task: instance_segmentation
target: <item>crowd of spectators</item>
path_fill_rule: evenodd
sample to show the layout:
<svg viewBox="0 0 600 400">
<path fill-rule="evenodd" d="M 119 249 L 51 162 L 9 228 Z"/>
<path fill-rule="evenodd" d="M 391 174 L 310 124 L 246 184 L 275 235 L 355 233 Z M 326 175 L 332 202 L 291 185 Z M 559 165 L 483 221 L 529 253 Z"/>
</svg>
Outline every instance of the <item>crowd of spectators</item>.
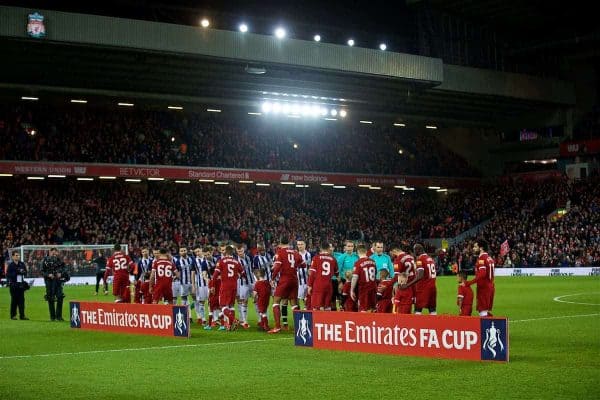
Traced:
<svg viewBox="0 0 600 400">
<path fill-rule="evenodd" d="M 535 266 L 598 265 L 600 261 L 600 186 L 597 178 L 575 183 L 562 180 L 533 184 L 511 183 L 484 186 L 479 189 L 447 195 L 425 190 L 407 193 L 392 189 L 373 191 L 359 188 L 338 190 L 319 186 L 303 189 L 275 186 L 259 188 L 251 185 L 233 184 L 225 187 L 208 184 L 189 185 L 158 182 L 135 184 L 120 182 L 77 182 L 69 180 L 28 181 L 18 178 L 5 178 L 0 186 L 0 235 L 3 250 L 25 244 L 48 244 L 81 243 L 88 244 L 127 243 L 134 254 L 138 254 L 142 246 L 172 248 L 212 244 L 225 240 L 247 243 L 251 247 L 264 242 L 268 247 L 282 235 L 306 240 L 309 248 L 315 249 L 323 237 L 341 247 L 344 239 L 410 244 L 423 239 L 435 237 L 453 237 L 483 221 L 488 221 L 480 234 L 490 242 L 492 255 L 499 255 L 501 243 L 507 239 L 511 249 L 509 255 L 498 260 L 498 266 Z M 449 249 L 446 259 L 467 268 L 472 260 L 472 239 Z M 554 222 L 547 216 L 559 207 L 566 207 L 567 213 Z"/>
<path fill-rule="evenodd" d="M 514 197 L 514 205 L 499 212 L 486 224 L 478 235 L 489 240 L 492 254 L 497 258 L 497 267 L 551 267 L 600 266 L 600 180 L 596 177 L 586 180 L 571 182 L 565 179 L 535 184 L 522 185 L 518 197 Z M 471 251 L 474 238 L 470 238 L 461 244 L 450 249 L 450 259 L 468 269 L 472 266 L 474 256 Z M 510 251 L 504 257 L 500 256 L 501 244 L 507 241 Z M 563 216 L 552 213 L 559 208 L 566 212 Z"/>
<path fill-rule="evenodd" d="M 297 120 L 251 116 L 244 113 L 236 115 L 152 111 L 61 108 L 39 105 L 26 108 L 20 106 L 6 107 L 0 111 L 0 159 L 11 160 L 88 162 L 193 166 L 384 174 L 440 176 L 479 176 L 477 172 L 462 158 L 440 143 L 435 134 L 423 130 L 356 124 L 349 121 Z"/>
</svg>

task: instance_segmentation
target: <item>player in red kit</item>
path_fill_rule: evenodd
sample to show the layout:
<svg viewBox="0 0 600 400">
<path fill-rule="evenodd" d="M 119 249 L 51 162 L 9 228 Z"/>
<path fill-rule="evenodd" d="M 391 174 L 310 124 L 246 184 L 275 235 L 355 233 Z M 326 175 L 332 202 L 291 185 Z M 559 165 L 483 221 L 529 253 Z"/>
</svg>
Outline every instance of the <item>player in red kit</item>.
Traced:
<svg viewBox="0 0 600 400">
<path fill-rule="evenodd" d="M 176 269 L 175 265 L 171 262 L 168 254 L 166 248 L 161 248 L 158 254 L 158 258 L 152 263 L 152 270 L 150 278 L 150 291 L 152 295 L 152 300 L 153 304 L 157 304 L 161 300 L 169 304 L 173 301 L 172 288 L 173 277 L 178 275 L 179 273 Z"/>
<path fill-rule="evenodd" d="M 477 283 L 477 292 L 476 296 L 477 300 L 477 304 L 476 308 L 480 316 L 491 316 L 491 311 L 493 307 L 493 303 L 495 292 L 494 278 L 495 276 L 495 264 L 493 258 L 487 254 L 488 244 L 484 239 L 479 239 L 474 243 L 473 250 L 474 253 L 479 255 L 476 265 L 476 274 L 474 279 L 466 282 L 467 287 Z"/>
<path fill-rule="evenodd" d="M 460 271 L 457 275 L 459 284 L 458 289 L 457 300 L 457 304 L 459 308 L 459 316 L 472 316 L 473 293 L 472 289 L 466 285 L 468 275 L 466 271 Z"/>
<path fill-rule="evenodd" d="M 312 259 L 308 281 L 308 293 L 311 297 L 311 305 L 313 310 L 317 310 L 322 309 L 327 310 L 331 310 L 331 301 L 333 293 L 332 283 L 332 277 L 338 274 L 338 268 L 336 259 L 330 253 L 331 244 L 327 242 L 322 242 L 320 248 L 320 253 Z"/>
<path fill-rule="evenodd" d="M 416 266 L 413 256 L 401 249 L 400 246 L 393 246 L 391 252 L 391 253 L 394 258 L 394 266 L 395 278 L 398 282 L 398 285 L 394 294 L 394 313 L 409 314 L 412 312 L 412 307 L 415 297 L 415 285 L 402 290 L 402 285 L 414 279 L 416 275 Z"/>
<path fill-rule="evenodd" d="M 415 314 L 421 315 L 423 308 L 427 308 L 430 315 L 436 315 L 436 303 L 437 299 L 436 278 L 437 273 L 435 264 L 432 258 L 426 254 L 421 244 L 414 245 L 414 252 L 417 257 L 416 262 L 416 277 L 399 288 L 404 289 L 416 285 L 415 302 Z"/>
<path fill-rule="evenodd" d="M 267 317 L 269 303 L 271 294 L 271 286 L 265 277 L 265 271 L 261 269 L 256 269 L 254 273 L 256 277 L 256 281 L 254 287 L 254 301 L 257 307 L 259 321 L 258 326 L 263 330 L 267 331 L 270 329 L 268 325 L 268 315 Z"/>
<path fill-rule="evenodd" d="M 347 312 L 356 312 L 357 310 L 356 304 L 351 295 L 350 294 L 351 289 L 352 271 L 348 270 L 345 275 L 345 282 L 342 287 L 341 294 L 343 310 Z"/>
<path fill-rule="evenodd" d="M 113 273 L 113 294 L 115 297 L 115 302 L 131 302 L 130 282 L 129 277 L 130 273 L 137 274 L 136 265 L 130 257 L 122 252 L 120 244 L 114 244 L 114 252 L 107 262 L 107 268 L 105 274 L 105 281 L 109 274 Z"/>
<path fill-rule="evenodd" d="M 237 281 L 241 276 L 245 276 L 244 270 L 239 261 L 233 257 L 235 250 L 233 246 L 227 246 L 223 257 L 218 261 L 211 280 L 221 279 L 219 295 L 219 303 L 223 313 L 224 317 L 225 326 L 221 326 L 218 330 L 233 330 L 237 328 L 237 322 L 235 318 L 235 311 L 234 306 L 237 294 Z"/>
<path fill-rule="evenodd" d="M 376 306 L 377 296 L 376 265 L 374 261 L 367 256 L 367 250 L 365 246 L 360 243 L 357 247 L 357 253 L 359 258 L 355 263 L 352 278 L 350 295 L 354 301 L 357 301 L 356 290 L 358 284 L 358 310 L 361 312 L 370 312 L 375 310 Z"/>
<path fill-rule="evenodd" d="M 388 277 L 389 272 L 385 268 L 380 271 L 380 280 L 377 287 L 377 294 L 376 313 L 392 313 L 392 300 L 394 281 Z"/>
<path fill-rule="evenodd" d="M 268 332 L 273 334 L 281 331 L 281 312 L 280 305 L 281 299 L 287 299 L 292 306 L 292 311 L 298 310 L 297 301 L 298 285 L 297 268 L 307 268 L 304 260 L 298 251 L 289 248 L 289 240 L 286 236 L 281 238 L 274 259 L 272 273 L 272 283 L 273 287 L 278 276 L 279 278 L 274 294 L 273 307 L 273 311 L 275 322 L 275 327 Z"/>
<path fill-rule="evenodd" d="M 407 275 L 403 274 L 400 274 L 397 279 L 398 285 L 394 294 L 393 307 L 393 313 L 398 314 L 411 314 L 414 301 L 412 294 L 411 288 L 407 289 L 399 289 L 408 282 Z"/>
</svg>

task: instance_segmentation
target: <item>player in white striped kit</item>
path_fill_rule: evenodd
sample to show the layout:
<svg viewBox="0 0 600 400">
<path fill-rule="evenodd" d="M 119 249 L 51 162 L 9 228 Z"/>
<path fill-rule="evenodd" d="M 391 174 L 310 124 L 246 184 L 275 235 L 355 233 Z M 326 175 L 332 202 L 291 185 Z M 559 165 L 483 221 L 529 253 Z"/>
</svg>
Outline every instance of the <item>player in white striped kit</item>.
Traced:
<svg viewBox="0 0 600 400">
<path fill-rule="evenodd" d="M 306 242 L 303 240 L 297 240 L 297 248 L 299 253 L 305 262 L 307 267 L 308 268 L 298 268 L 297 272 L 299 285 L 298 288 L 298 305 L 302 304 L 301 309 L 306 309 L 306 297 L 307 293 L 308 273 L 311 264 L 312 258 L 311 253 L 306 250 Z"/>
<path fill-rule="evenodd" d="M 209 278 L 210 260 L 206 257 L 206 253 L 209 253 L 209 249 L 205 248 L 204 250 L 198 247 L 194 249 L 195 259 L 194 257 L 195 264 L 192 270 L 192 292 L 195 296 L 195 307 L 197 318 L 197 322 L 200 326 L 207 322 L 205 309 L 206 301 L 208 300 L 209 290 L 208 286 Z M 209 254 L 211 258 L 213 257 Z"/>
<path fill-rule="evenodd" d="M 177 297 L 181 297 L 181 305 L 188 305 L 188 295 L 192 294 L 192 279 L 191 275 L 192 269 L 195 264 L 193 257 L 188 256 L 186 247 L 180 247 L 179 252 L 179 257 L 176 258 L 175 262 L 175 266 L 179 273 L 179 280 L 173 280 L 172 288 L 173 294 L 173 304 L 177 304 Z"/>
<path fill-rule="evenodd" d="M 261 269 L 265 272 L 265 276 L 266 280 L 270 282 L 272 277 L 272 269 L 273 259 L 271 255 L 265 251 L 265 246 L 262 244 L 257 244 L 257 253 L 254 257 L 252 262 L 253 266 L 253 269 Z"/>
<path fill-rule="evenodd" d="M 238 280 L 237 287 L 237 302 L 241 325 L 244 329 L 248 329 L 250 327 L 247 321 L 248 313 L 248 298 L 252 295 L 256 278 L 253 272 L 253 266 L 250 257 L 246 255 L 244 243 L 236 245 L 237 258 L 245 272 L 245 276 L 241 276 Z"/>
</svg>

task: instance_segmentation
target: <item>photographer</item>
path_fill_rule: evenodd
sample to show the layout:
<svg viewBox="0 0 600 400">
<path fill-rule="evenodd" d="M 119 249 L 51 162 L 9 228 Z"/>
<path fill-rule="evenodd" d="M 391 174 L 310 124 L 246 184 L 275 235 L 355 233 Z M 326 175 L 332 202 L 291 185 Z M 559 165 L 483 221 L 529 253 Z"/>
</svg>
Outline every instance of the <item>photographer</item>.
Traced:
<svg viewBox="0 0 600 400">
<path fill-rule="evenodd" d="M 18 251 L 13 251 L 11 255 L 13 260 L 8 264 L 7 271 L 7 281 L 10 288 L 11 301 L 10 310 L 10 316 L 12 320 L 16 320 L 17 307 L 19 311 L 19 319 L 24 320 L 30 319 L 25 316 L 25 299 L 24 295 L 25 291 L 29 289 L 29 285 L 25 280 L 27 273 L 26 265 L 20 260 L 20 255 Z"/>
<path fill-rule="evenodd" d="M 48 256 L 43 259 L 41 269 L 45 280 L 46 292 L 45 298 L 48 302 L 51 321 L 65 321 L 62 317 L 62 309 L 64 296 L 63 289 L 63 283 L 70 279 L 67 268 L 63 261 L 58 258 L 58 250 L 55 248 L 51 248 Z"/>
</svg>

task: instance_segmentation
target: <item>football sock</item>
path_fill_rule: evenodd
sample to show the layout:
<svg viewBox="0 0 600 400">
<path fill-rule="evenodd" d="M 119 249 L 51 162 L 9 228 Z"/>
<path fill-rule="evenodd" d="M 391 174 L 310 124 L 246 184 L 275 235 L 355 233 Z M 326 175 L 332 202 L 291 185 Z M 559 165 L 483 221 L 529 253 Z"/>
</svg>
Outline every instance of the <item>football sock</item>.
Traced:
<svg viewBox="0 0 600 400">
<path fill-rule="evenodd" d="M 273 304 L 273 311 L 276 327 L 279 328 L 281 327 L 281 313 L 280 306 L 278 303 L 274 303 L 276 304 Z"/>
<path fill-rule="evenodd" d="M 241 306 L 240 317 L 241 321 L 246 323 L 247 321 L 248 307 L 247 303 L 242 303 Z"/>
<path fill-rule="evenodd" d="M 287 304 L 283 306 L 281 306 L 281 318 L 284 325 L 287 325 L 288 323 L 287 316 L 288 318 L 288 309 Z"/>
</svg>

